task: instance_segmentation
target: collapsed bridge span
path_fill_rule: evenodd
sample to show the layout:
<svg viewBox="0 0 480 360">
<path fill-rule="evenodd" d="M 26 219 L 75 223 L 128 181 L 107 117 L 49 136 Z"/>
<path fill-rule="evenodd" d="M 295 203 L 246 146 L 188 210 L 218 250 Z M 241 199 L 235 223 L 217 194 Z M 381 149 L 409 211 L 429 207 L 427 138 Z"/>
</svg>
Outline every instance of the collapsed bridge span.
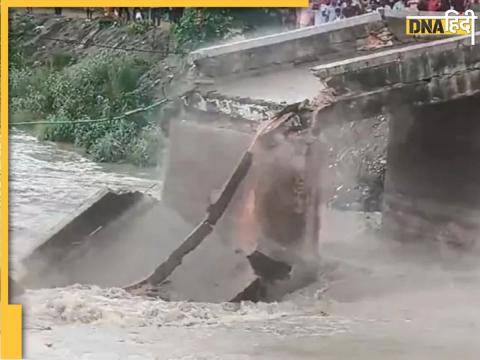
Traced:
<svg viewBox="0 0 480 360">
<path fill-rule="evenodd" d="M 383 220 L 383 227 L 387 235 L 402 241 L 435 240 L 462 248 L 474 248 L 480 229 L 480 171 L 479 164 L 480 148 L 478 119 L 480 92 L 480 46 L 471 44 L 470 36 L 439 40 L 426 44 L 414 45 L 315 67 L 311 70 L 337 93 L 336 103 L 317 113 L 319 128 L 343 121 L 353 121 L 381 112 L 388 113 L 390 126 Z M 480 33 L 476 33 L 476 44 L 480 39 Z"/>
<path fill-rule="evenodd" d="M 353 185 L 359 182 L 356 167 L 340 165 L 347 157 L 356 166 L 369 154 L 366 150 L 376 134 L 369 129 L 378 125 L 377 116 L 389 113 L 390 134 L 380 149 L 389 147 L 383 226 L 387 233 L 401 240 L 426 237 L 446 239 L 455 245 L 470 246 L 477 229 L 478 154 L 477 127 L 475 117 L 478 86 L 478 46 L 468 47 L 465 39 L 450 39 L 428 42 L 402 38 L 387 16 L 372 14 L 335 24 L 205 49 L 192 54 L 196 75 L 192 89 L 181 98 L 181 107 L 170 120 L 170 149 L 161 201 L 142 195 L 102 194 L 48 235 L 46 242 L 24 261 L 29 272 L 23 282 L 29 286 L 63 286 L 78 282 L 106 286 L 125 286 L 140 281 L 159 268 L 169 269 L 153 287 L 159 296 L 173 300 L 222 301 L 253 299 L 277 299 L 287 292 L 312 281 L 318 262 L 318 245 L 322 223 L 322 209 L 327 205 L 331 187 L 352 196 Z M 217 201 L 236 163 L 245 153 L 261 124 L 273 118 L 279 125 L 255 147 L 252 170 L 239 185 L 213 232 L 196 246 L 185 251 L 184 240 L 195 226 L 201 223 L 209 206 Z M 326 41 L 321 46 L 307 47 L 314 39 Z M 344 207 L 363 201 L 348 197 Z M 379 176 L 368 167 L 365 178 Z M 272 56 L 261 57 L 266 48 L 273 51 Z M 100 211 L 104 197 L 109 198 L 107 207 Z M 360 52 L 368 55 L 344 60 Z M 234 60 L 238 58 L 247 60 L 240 66 Z M 455 163 L 455 171 L 449 171 L 448 163 Z M 455 114 L 457 106 L 462 109 L 461 116 Z M 459 123 L 461 130 L 451 137 Z M 361 140 L 367 144 L 358 151 Z M 341 131 L 330 131 L 336 125 Z M 375 210 L 381 209 L 377 199 Z"/>
</svg>

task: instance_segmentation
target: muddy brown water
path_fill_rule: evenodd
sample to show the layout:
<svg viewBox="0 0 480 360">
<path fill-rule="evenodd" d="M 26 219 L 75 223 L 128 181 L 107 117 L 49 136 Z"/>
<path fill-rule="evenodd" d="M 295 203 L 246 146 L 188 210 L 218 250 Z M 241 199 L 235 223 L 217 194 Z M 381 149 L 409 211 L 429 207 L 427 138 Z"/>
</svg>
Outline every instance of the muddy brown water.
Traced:
<svg viewBox="0 0 480 360">
<path fill-rule="evenodd" d="M 105 165 L 94 163 L 77 152 L 70 146 L 38 141 L 33 137 L 22 132 L 14 131 L 10 137 L 10 167 L 9 171 L 10 185 L 10 219 L 11 257 L 14 269 L 20 259 L 26 256 L 44 238 L 49 229 L 61 221 L 100 189 L 107 187 L 114 189 L 137 189 L 147 191 L 160 192 L 161 169 L 141 169 L 128 165 L 109 164 Z"/>
<path fill-rule="evenodd" d="M 271 304 L 228 304 L 170 303 L 131 296 L 119 289 L 104 289 L 79 285 L 66 288 L 31 290 L 17 300 L 25 305 L 25 356 L 29 359 L 155 359 L 159 360 L 342 359 L 376 360 L 391 359 L 413 360 L 448 359 L 476 360 L 480 351 L 480 312 L 478 308 L 480 278 L 477 257 L 468 254 L 451 256 L 445 253 L 439 257 L 430 257 L 428 250 L 413 256 L 375 235 L 375 214 L 331 212 L 326 213 L 325 225 L 321 237 L 321 251 L 324 268 L 318 282 L 307 288 L 290 295 L 283 302 Z M 160 170 L 142 170 L 126 166 L 105 166 L 93 163 L 72 150 L 49 143 L 41 143 L 25 133 L 14 132 L 10 139 L 11 259 L 15 271 L 21 271 L 17 261 L 32 250 L 44 233 L 101 187 L 146 189 L 158 182 Z"/>
</svg>

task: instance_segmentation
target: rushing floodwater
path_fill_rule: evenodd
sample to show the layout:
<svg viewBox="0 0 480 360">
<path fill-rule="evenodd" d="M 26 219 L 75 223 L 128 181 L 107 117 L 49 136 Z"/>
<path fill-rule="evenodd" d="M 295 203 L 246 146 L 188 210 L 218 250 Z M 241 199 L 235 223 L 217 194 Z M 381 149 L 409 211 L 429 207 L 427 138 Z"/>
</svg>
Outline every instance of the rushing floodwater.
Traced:
<svg viewBox="0 0 480 360">
<path fill-rule="evenodd" d="M 160 173 L 152 170 L 144 170 L 126 165 L 102 166 L 92 162 L 79 154 L 67 149 L 63 149 L 52 143 L 40 143 L 33 137 L 22 133 L 14 132 L 10 138 L 10 190 L 11 196 L 10 207 L 13 250 L 13 263 L 28 254 L 48 230 L 101 188 L 108 187 L 113 189 L 130 188 L 145 190 L 153 187 L 159 183 Z"/>
<path fill-rule="evenodd" d="M 82 286 L 31 291 L 18 300 L 25 305 L 25 348 L 28 359 L 108 360 L 113 359 L 159 360 L 338 359 L 381 360 L 385 359 L 420 360 L 479 359 L 480 312 L 478 306 L 480 283 L 477 268 L 446 270 L 435 263 L 405 263 L 394 256 L 390 246 L 374 238 L 369 232 L 363 215 L 341 213 L 326 222 L 327 228 L 322 250 L 332 264 L 328 278 L 290 296 L 283 302 L 271 304 L 216 304 L 170 303 L 134 297 L 119 289 L 104 289 Z M 18 260 L 30 252 L 49 229 L 101 187 L 149 189 L 158 183 L 159 171 L 144 171 L 124 166 L 106 167 L 95 164 L 76 153 L 53 144 L 41 143 L 23 133 L 13 133 L 10 147 L 12 255 L 13 264 L 18 271 Z"/>
</svg>

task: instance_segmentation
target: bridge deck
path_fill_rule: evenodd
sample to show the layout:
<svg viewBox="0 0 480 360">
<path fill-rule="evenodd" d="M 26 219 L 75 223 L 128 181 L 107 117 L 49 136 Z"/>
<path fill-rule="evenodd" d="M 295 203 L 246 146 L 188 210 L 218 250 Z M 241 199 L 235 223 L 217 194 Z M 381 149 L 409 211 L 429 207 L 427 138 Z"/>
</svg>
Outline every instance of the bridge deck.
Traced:
<svg viewBox="0 0 480 360">
<path fill-rule="evenodd" d="M 387 50 L 379 53 L 312 67 L 312 72 L 336 92 L 336 103 L 319 114 L 323 124 L 332 122 L 360 120 L 377 114 L 385 110 L 385 107 L 392 109 L 403 105 L 418 105 L 443 102 L 474 95 L 480 92 L 480 31 L 476 35 L 476 45 L 472 46 L 470 37 L 455 37 L 422 44 L 413 45 L 398 49 Z"/>
</svg>

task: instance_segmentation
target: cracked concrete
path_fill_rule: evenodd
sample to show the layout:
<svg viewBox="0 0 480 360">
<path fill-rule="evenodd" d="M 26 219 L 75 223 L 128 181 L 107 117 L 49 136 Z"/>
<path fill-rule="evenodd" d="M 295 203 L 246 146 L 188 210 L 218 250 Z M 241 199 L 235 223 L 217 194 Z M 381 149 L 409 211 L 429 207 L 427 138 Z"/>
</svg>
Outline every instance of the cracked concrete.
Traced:
<svg viewBox="0 0 480 360">
<path fill-rule="evenodd" d="M 356 121 L 360 119 L 370 117 L 405 104 L 412 104 L 417 105 L 444 102 L 463 97 L 472 96 L 480 91 L 480 49 L 479 45 L 471 46 L 469 37 L 456 37 L 437 41 L 426 44 L 418 44 L 399 49 L 388 50 L 378 53 L 314 67 L 312 72 L 334 90 L 337 96 L 335 104 L 318 115 L 322 120 L 322 124 L 331 124 L 339 121 Z M 476 36 L 480 39 L 480 31 Z M 350 109 L 357 109 L 353 113 Z"/>
</svg>

